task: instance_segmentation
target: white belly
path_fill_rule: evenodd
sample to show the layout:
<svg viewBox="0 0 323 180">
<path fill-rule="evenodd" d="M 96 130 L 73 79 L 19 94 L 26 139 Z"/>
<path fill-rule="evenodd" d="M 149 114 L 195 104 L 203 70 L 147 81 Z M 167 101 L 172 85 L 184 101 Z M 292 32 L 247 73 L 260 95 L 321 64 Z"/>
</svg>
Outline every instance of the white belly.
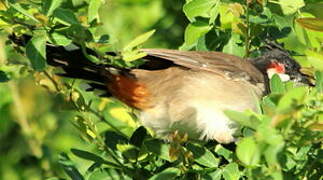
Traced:
<svg viewBox="0 0 323 180">
<path fill-rule="evenodd" d="M 196 139 L 206 139 L 204 140 L 214 139 L 221 143 L 229 143 L 235 141 L 233 136 L 238 126 L 233 122 L 224 114 L 223 110 L 230 110 L 243 111 L 247 109 L 257 110 L 257 102 L 262 92 L 256 92 L 257 88 L 250 84 L 239 82 L 230 81 L 221 83 L 221 78 L 213 75 L 211 82 L 220 82 L 213 84 L 206 84 L 207 81 L 202 81 L 200 76 L 198 81 L 194 78 L 190 78 L 184 86 L 174 92 L 169 96 L 160 101 L 157 105 L 150 109 L 141 112 L 140 119 L 143 125 L 154 130 L 158 136 L 166 138 L 168 133 L 178 130 L 188 134 L 189 138 Z"/>
</svg>

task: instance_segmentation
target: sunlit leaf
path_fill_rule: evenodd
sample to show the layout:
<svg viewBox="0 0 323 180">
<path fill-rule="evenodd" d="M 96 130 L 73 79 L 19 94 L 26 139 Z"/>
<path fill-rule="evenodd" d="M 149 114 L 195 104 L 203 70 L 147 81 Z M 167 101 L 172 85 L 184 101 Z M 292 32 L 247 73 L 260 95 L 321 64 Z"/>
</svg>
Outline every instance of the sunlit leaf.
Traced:
<svg viewBox="0 0 323 180">
<path fill-rule="evenodd" d="M 224 169 L 223 167 L 223 176 L 225 180 L 239 180 L 240 176 L 241 176 L 240 173 L 239 168 L 238 170 L 238 165 L 235 163 L 231 163 L 227 165 L 226 165 Z"/>
<path fill-rule="evenodd" d="M 280 5 L 284 14 L 287 15 L 295 13 L 295 12 L 304 6 L 305 6 L 305 4 L 303 0 L 292 0 L 294 1 L 286 0 L 279 0 L 279 2 L 278 2 Z"/>
<path fill-rule="evenodd" d="M 282 112 L 286 112 L 292 109 L 293 108 L 292 105 L 298 101 L 301 101 L 305 96 L 308 90 L 306 87 L 297 87 L 287 92 L 280 100 L 278 104 L 277 111 Z"/>
<path fill-rule="evenodd" d="M 305 52 L 307 56 L 307 59 L 314 68 L 318 70 L 323 71 L 323 52 L 317 52 L 310 50 L 306 50 Z"/>
<path fill-rule="evenodd" d="M 208 32 L 210 31 L 211 27 L 207 22 L 200 21 L 196 21 L 196 22 L 190 24 L 186 27 L 184 37 L 184 45 L 182 46 L 191 46 L 197 43 L 199 38 L 204 35 Z"/>
<path fill-rule="evenodd" d="M 19 12 L 26 16 L 32 20 L 37 23 L 39 23 L 39 21 L 30 13 L 25 9 L 18 3 L 13 3 L 15 4 L 10 4 L 10 6 L 17 10 Z"/>
<path fill-rule="evenodd" d="M 272 93 L 284 93 L 285 91 L 285 87 L 282 81 L 278 75 L 276 74 L 274 74 L 270 80 L 270 89 Z"/>
<path fill-rule="evenodd" d="M 237 34 L 232 34 L 232 35 L 229 41 L 223 48 L 223 52 L 230 54 L 232 54 L 238 56 L 243 57 L 245 53 L 245 51 L 244 47 L 239 44 L 241 43 L 240 36 Z"/>
<path fill-rule="evenodd" d="M 94 20 L 96 18 L 98 18 L 98 12 L 101 5 L 101 0 L 91 0 L 90 2 L 89 0 L 88 15 L 88 22 L 90 22 Z"/>
<path fill-rule="evenodd" d="M 259 163 L 261 154 L 260 151 L 260 150 L 256 143 L 254 138 L 252 137 L 246 137 L 239 141 L 238 145 L 237 146 L 236 153 L 241 162 L 242 162 L 247 166 L 255 166 Z"/>
<path fill-rule="evenodd" d="M 297 21 L 296 22 L 300 24 L 303 27 L 311 30 L 323 32 L 323 20 L 318 18 L 299 18 L 295 20 Z"/>
<path fill-rule="evenodd" d="M 186 15 L 190 21 L 194 21 L 194 17 L 199 16 L 207 16 L 210 10 L 219 0 L 191 0 L 183 6 L 183 10 Z"/>
<path fill-rule="evenodd" d="M 315 71 L 315 76 L 316 82 L 315 80 L 315 85 L 318 90 L 318 91 L 322 93 L 323 91 L 323 71 L 317 71 L 316 73 Z"/>
<path fill-rule="evenodd" d="M 150 31 L 140 35 L 133 40 L 123 48 L 123 51 L 130 51 L 136 47 L 142 44 L 146 41 L 154 34 L 155 30 L 152 30 Z"/>
</svg>

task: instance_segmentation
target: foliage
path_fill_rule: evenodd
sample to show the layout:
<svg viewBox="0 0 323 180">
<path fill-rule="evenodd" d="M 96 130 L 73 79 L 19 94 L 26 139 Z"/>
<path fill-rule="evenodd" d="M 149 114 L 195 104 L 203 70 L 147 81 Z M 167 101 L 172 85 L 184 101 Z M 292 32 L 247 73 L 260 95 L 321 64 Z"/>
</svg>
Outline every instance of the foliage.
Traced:
<svg viewBox="0 0 323 180">
<path fill-rule="evenodd" d="M 0 46 L 0 95 L 1 139 L 0 156 L 1 161 L 0 170 L 2 179 L 41 179 L 45 178 L 100 179 L 206 179 L 320 179 L 322 175 L 323 81 L 322 14 L 320 9 L 323 5 L 319 0 L 297 0 L 293 1 L 281 0 L 268 1 L 262 0 L 187 0 L 181 11 L 173 8 L 182 6 L 171 1 L 127 0 L 110 1 L 94 0 L 36 0 L 32 1 L 16 0 L 1 0 L 0 5 L 0 30 L 2 36 Z M 140 126 L 135 117 L 136 113 L 116 100 L 98 97 L 84 91 L 79 81 L 62 79 L 56 76 L 54 70 L 46 65 L 46 42 L 71 48 L 76 45 L 80 47 L 89 61 L 109 63 L 124 67 L 133 67 L 143 62 L 139 59 L 145 55 L 138 50 L 147 39 L 150 46 L 178 47 L 181 34 L 184 34 L 184 42 L 179 48 L 183 50 L 220 51 L 243 57 L 255 57 L 262 53 L 262 47 L 272 41 L 280 42 L 303 67 L 302 71 L 310 76 L 315 86 L 299 85 L 292 82 L 283 83 L 277 76 L 270 81 L 271 93 L 260 102 L 262 113 L 226 111 L 228 116 L 242 125 L 237 144 L 223 145 L 213 142 L 197 142 L 188 140 L 187 136 L 175 132 L 170 135 L 170 143 L 153 137 L 153 133 Z M 7 37 L 12 34 L 19 36 L 27 34 L 32 37 L 24 47 L 16 45 Z M 57 97 L 44 96 L 43 90 L 35 89 L 28 90 L 33 83 L 39 84 Z M 112 58 L 104 53 L 108 51 L 120 51 L 117 57 Z M 67 136 L 72 136 L 76 128 L 81 136 L 76 140 Z M 94 50 L 100 57 L 91 56 L 86 49 Z M 71 119 L 74 129 L 66 123 L 66 119 Z M 178 14 L 185 14 L 189 23 L 184 19 Z M 51 154 L 64 151 L 58 157 Z M 133 34 L 142 34 L 135 38 Z M 21 136 L 12 136 L 18 132 Z"/>
</svg>

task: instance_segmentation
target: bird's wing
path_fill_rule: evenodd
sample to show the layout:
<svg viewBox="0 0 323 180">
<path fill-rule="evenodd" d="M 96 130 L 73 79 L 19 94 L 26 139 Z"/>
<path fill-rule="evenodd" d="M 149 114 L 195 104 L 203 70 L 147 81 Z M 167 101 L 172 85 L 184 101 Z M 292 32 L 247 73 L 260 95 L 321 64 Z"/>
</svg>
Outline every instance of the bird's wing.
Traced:
<svg viewBox="0 0 323 180">
<path fill-rule="evenodd" d="M 239 57 L 219 52 L 210 52 L 202 51 L 198 52 L 194 51 L 185 51 L 162 49 L 142 49 L 143 52 L 147 53 L 147 58 L 154 59 L 152 58 L 157 58 L 173 62 L 175 64 L 188 68 L 195 70 L 202 70 L 212 72 L 223 76 L 227 76 L 231 78 L 239 78 L 241 77 L 246 78 L 255 83 L 260 83 L 264 82 L 264 78 L 262 73 L 246 59 L 239 58 Z"/>
</svg>

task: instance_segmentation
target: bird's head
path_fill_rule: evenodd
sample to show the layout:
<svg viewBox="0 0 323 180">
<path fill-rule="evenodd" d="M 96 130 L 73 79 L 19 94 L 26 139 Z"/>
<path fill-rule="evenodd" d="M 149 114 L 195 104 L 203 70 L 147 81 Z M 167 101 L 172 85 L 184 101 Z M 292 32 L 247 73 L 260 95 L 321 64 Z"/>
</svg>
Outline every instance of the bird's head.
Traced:
<svg viewBox="0 0 323 180">
<path fill-rule="evenodd" d="M 274 74 L 278 75 L 282 81 L 288 81 L 290 80 L 299 83 L 308 83 L 308 77 L 300 72 L 301 66 L 293 59 L 290 56 L 287 52 L 281 49 L 272 49 L 268 51 L 262 56 L 252 60 L 254 65 L 270 79 L 272 78 Z"/>
</svg>

